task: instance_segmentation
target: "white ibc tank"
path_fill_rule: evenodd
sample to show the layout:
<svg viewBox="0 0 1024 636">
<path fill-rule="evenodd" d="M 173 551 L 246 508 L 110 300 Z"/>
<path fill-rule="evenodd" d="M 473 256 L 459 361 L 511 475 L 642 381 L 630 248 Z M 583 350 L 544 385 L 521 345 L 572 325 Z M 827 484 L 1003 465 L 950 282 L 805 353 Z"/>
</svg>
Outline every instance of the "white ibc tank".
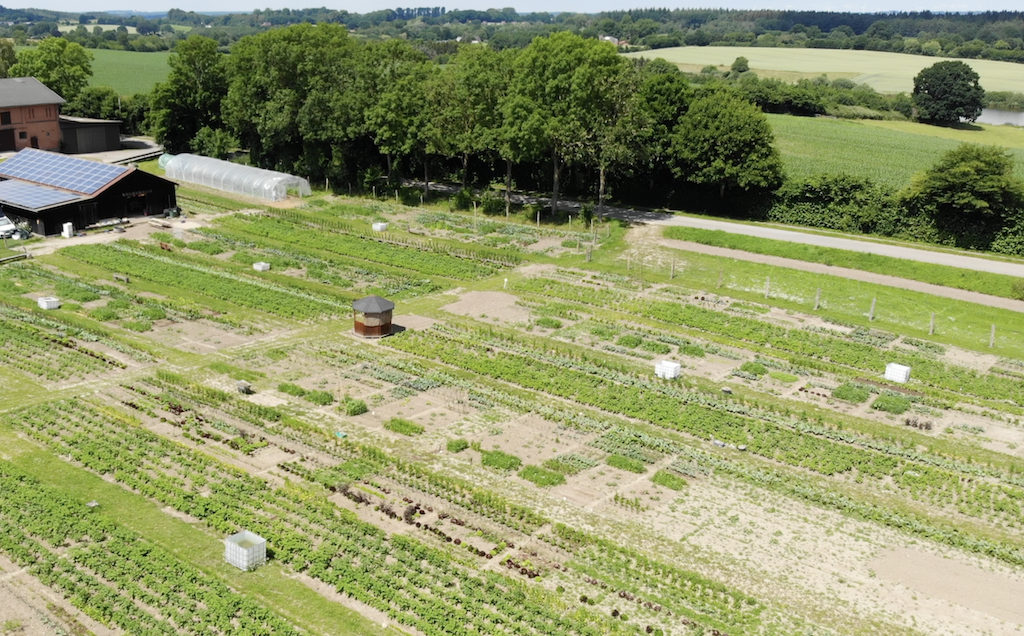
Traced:
<svg viewBox="0 0 1024 636">
<path fill-rule="evenodd" d="M 658 361 L 655 366 L 655 370 L 657 377 L 665 379 L 674 379 L 680 376 L 681 370 L 681 364 L 673 361 Z"/>
<path fill-rule="evenodd" d="M 42 297 L 37 300 L 39 308 L 49 310 L 54 309 L 58 309 L 61 305 L 60 299 L 53 297 Z"/>
<path fill-rule="evenodd" d="M 271 269 L 270 263 L 264 262 L 257 262 L 252 265 L 254 270 L 263 272 L 268 271 Z"/>
<path fill-rule="evenodd" d="M 886 380 L 899 383 L 906 383 L 910 380 L 911 367 L 895 363 L 889 363 L 886 365 L 885 376 L 884 376 Z"/>
</svg>

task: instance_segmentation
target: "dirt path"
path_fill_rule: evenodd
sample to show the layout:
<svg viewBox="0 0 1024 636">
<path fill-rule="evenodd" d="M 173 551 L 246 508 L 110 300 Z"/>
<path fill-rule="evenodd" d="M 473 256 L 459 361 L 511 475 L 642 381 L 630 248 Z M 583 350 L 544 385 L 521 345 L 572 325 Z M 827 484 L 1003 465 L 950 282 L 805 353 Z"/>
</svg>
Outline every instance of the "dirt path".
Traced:
<svg viewBox="0 0 1024 636">
<path fill-rule="evenodd" d="M 989 295 L 976 292 L 859 270 L 766 255 L 678 240 L 662 238 L 658 240 L 658 244 L 665 247 L 715 256 L 719 256 L 816 273 L 831 275 L 848 279 L 884 285 L 977 304 L 1024 313 L 1024 301 Z M 660 229 L 655 226 L 647 226 L 651 229 Z"/>
</svg>

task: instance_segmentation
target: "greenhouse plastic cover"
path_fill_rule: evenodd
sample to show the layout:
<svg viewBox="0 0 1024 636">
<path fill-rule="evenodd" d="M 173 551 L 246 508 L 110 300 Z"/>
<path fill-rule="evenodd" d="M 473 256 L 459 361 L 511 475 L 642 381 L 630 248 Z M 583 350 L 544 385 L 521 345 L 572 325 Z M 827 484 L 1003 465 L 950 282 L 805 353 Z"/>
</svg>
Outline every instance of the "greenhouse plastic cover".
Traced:
<svg viewBox="0 0 1024 636">
<path fill-rule="evenodd" d="M 271 201 L 280 201 L 287 198 L 289 190 L 296 191 L 301 196 L 309 196 L 311 191 L 308 181 L 289 174 L 247 166 L 203 156 L 185 153 L 177 155 L 162 155 L 158 164 L 165 169 L 168 178 Z"/>
</svg>

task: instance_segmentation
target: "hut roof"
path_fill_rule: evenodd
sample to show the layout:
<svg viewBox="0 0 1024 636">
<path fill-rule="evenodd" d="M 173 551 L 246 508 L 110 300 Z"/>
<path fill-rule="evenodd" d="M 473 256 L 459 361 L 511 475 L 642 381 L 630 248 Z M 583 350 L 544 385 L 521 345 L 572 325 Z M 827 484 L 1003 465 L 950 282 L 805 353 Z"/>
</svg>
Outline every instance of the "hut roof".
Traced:
<svg viewBox="0 0 1024 636">
<path fill-rule="evenodd" d="M 396 303 L 375 295 L 372 295 L 353 302 L 353 309 L 358 312 L 371 314 L 382 313 L 393 310 Z"/>
</svg>

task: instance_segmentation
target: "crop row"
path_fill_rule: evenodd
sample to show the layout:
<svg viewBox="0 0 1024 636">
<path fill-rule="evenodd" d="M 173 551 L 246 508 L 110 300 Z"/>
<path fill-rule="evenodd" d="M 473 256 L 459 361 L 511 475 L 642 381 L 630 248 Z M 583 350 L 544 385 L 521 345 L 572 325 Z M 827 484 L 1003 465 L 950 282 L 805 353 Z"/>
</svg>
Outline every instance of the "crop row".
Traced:
<svg viewBox="0 0 1024 636">
<path fill-rule="evenodd" d="M 98 353 L 82 347 L 72 339 L 53 334 L 27 324 L 14 321 L 0 321 L 0 341 L 3 345 L 0 349 L 0 362 L 31 375 L 54 381 L 64 380 L 75 377 L 83 377 L 91 373 L 106 371 L 115 368 L 126 368 L 123 363 Z"/>
<path fill-rule="evenodd" d="M 752 318 L 716 311 L 695 305 L 661 301 L 637 300 L 618 290 L 598 289 L 547 279 L 533 278 L 516 283 L 517 290 L 586 304 L 612 308 L 620 311 L 743 341 L 812 359 L 824 360 L 874 374 L 880 373 L 880 348 L 866 342 L 772 324 Z M 886 360 L 913 367 L 915 380 L 949 392 L 1000 401 L 1009 400 L 1024 407 L 1024 384 L 1012 379 L 978 372 L 968 368 L 945 364 L 926 355 L 905 349 L 897 349 L 886 352 Z"/>
<path fill-rule="evenodd" d="M 496 272 L 494 267 L 442 253 L 438 253 L 406 247 L 384 244 L 368 239 L 340 234 L 312 232 L 307 228 L 282 219 L 237 215 L 219 220 L 218 226 L 241 232 L 251 236 L 308 249 L 415 271 L 424 275 L 467 280 L 489 277 Z"/>
<path fill-rule="evenodd" d="M 45 584 L 57 590 L 90 617 L 128 633 L 145 634 L 210 634 L 295 635 L 299 633 L 294 627 L 254 601 L 232 591 L 225 585 L 96 513 L 85 513 L 84 506 L 56 489 L 44 486 L 7 463 L 0 462 L 0 549 Z M 74 545 L 60 557 L 56 549 L 70 544 Z"/>
<path fill-rule="evenodd" d="M 252 278 L 237 275 L 211 267 L 201 267 L 170 258 L 150 253 L 126 244 L 115 243 L 103 245 L 83 245 L 67 248 L 62 252 L 68 257 L 116 272 L 124 272 L 156 283 L 263 311 L 288 318 L 309 319 L 341 312 L 344 307 L 342 303 Z"/>
<path fill-rule="evenodd" d="M 892 480 L 906 495 L 918 496 L 925 491 L 930 498 L 950 506 L 954 505 L 965 515 L 1014 523 L 1024 511 L 1024 490 L 1009 485 L 992 483 L 946 470 L 810 434 L 768 422 L 696 404 L 681 404 L 678 398 L 647 387 L 626 386 L 580 371 L 551 364 L 532 357 L 490 350 L 470 335 L 459 341 L 435 333 L 401 334 L 387 344 L 398 349 L 532 389 L 552 394 L 607 411 L 640 419 L 666 429 L 685 432 L 703 439 L 715 439 L 737 445 L 745 445 L 752 453 L 793 466 L 810 469 L 827 476 L 855 471 L 859 475 L 883 481 Z"/>
</svg>

